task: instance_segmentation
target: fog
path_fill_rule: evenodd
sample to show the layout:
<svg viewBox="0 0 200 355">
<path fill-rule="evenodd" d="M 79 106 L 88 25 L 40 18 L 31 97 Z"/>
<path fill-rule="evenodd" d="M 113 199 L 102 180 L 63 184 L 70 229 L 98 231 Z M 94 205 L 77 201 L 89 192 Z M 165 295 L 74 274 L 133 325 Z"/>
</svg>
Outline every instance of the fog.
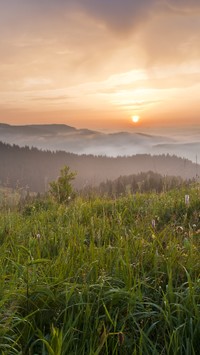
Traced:
<svg viewBox="0 0 200 355">
<path fill-rule="evenodd" d="M 196 162 L 200 153 L 200 130 L 198 127 L 178 128 L 167 128 L 162 130 L 158 128 L 148 129 L 141 131 L 104 133 L 85 129 L 77 129 L 73 127 L 65 125 L 36 125 L 14 126 L 4 124 L 0 124 L 0 141 L 21 146 L 36 147 L 45 150 L 50 150 L 54 151 L 59 150 L 79 154 L 85 154 L 102 155 L 114 157 L 119 156 L 129 156 L 137 154 L 168 154 L 186 158 Z"/>
</svg>

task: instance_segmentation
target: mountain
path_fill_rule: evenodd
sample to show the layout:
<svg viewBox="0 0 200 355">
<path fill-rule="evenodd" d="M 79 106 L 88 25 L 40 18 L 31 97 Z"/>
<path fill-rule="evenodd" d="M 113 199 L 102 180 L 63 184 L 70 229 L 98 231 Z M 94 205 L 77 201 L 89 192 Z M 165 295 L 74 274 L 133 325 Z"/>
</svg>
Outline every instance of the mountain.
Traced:
<svg viewBox="0 0 200 355">
<path fill-rule="evenodd" d="M 143 132 L 129 132 L 103 133 L 87 129 L 78 129 L 64 124 L 32 125 L 14 126 L 6 124 L 0 124 L 0 141 L 11 144 L 16 144 L 22 147 L 24 146 L 35 147 L 45 150 L 53 150 L 51 151 L 61 150 L 72 153 L 81 154 L 103 155 L 115 157 L 120 156 L 129 156 L 135 154 L 175 154 L 178 156 L 187 158 L 191 160 L 195 161 L 196 157 L 200 151 L 200 132 L 193 133 L 189 136 L 183 134 L 178 136 L 170 133 L 164 136 L 159 134 L 151 134 Z"/>
<path fill-rule="evenodd" d="M 79 155 L 62 151 L 55 152 L 49 151 L 41 151 L 36 148 L 24 147 L 20 147 L 16 145 L 11 145 L 0 142 L 0 185 L 12 187 L 24 187 L 28 186 L 31 191 L 40 192 L 47 191 L 49 182 L 57 178 L 60 170 L 64 165 L 68 165 L 72 171 L 77 171 L 77 176 L 75 183 L 75 188 L 82 188 L 88 185 L 97 185 L 103 181 L 116 179 L 120 176 L 127 175 L 136 174 L 150 171 L 164 175 L 179 176 L 185 179 L 189 179 L 196 178 L 200 173 L 200 165 L 194 163 L 186 159 L 179 158 L 175 156 L 165 155 L 158 155 L 152 156 L 148 154 L 139 154 L 127 157 L 113 157 L 86 155 Z"/>
</svg>

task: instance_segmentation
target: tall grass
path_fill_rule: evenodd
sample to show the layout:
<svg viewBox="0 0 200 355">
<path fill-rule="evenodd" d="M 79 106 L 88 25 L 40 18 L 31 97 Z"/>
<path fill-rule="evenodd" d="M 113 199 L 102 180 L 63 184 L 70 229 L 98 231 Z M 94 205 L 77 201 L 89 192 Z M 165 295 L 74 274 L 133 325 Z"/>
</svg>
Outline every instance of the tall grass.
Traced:
<svg viewBox="0 0 200 355">
<path fill-rule="evenodd" d="M 90 354 L 117 354 L 121 355 L 142 354 L 197 354 L 199 350 L 200 328 L 200 315 L 199 311 L 200 291 L 200 194 L 197 185 L 189 190 L 176 191 L 160 194 L 139 194 L 114 200 L 96 198 L 89 200 L 78 198 L 68 206 L 58 205 L 49 200 L 31 202 L 19 210 L 2 209 L 0 216 L 0 352 L 5 355 L 9 354 Z M 190 194 L 190 205 L 185 205 L 184 198 L 185 193 Z"/>
</svg>

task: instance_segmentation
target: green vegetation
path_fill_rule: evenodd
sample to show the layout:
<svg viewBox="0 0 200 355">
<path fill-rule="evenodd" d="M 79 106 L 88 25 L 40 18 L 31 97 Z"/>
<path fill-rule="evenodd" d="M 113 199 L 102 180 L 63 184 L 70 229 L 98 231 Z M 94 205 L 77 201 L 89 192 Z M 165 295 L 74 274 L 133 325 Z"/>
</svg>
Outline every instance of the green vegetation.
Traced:
<svg viewBox="0 0 200 355">
<path fill-rule="evenodd" d="M 76 175 L 76 173 L 72 172 L 70 172 L 70 168 L 68 166 L 64 166 L 61 170 L 60 172 L 60 176 L 58 177 L 57 181 L 52 181 L 50 184 L 50 193 L 53 197 L 58 203 L 68 203 L 71 198 L 71 196 L 73 192 L 73 188 L 71 184 L 71 183 L 74 179 Z"/>
<path fill-rule="evenodd" d="M 199 185 L 158 194 L 152 193 L 130 195 L 116 199 L 97 198 L 85 199 L 78 197 L 69 203 L 59 204 L 50 198 L 38 198 L 28 202 L 7 208 L 2 204 L 0 218 L 0 354 L 5 355 L 19 354 L 106 355 L 185 354 L 195 355 L 199 352 L 200 324 L 200 196 Z M 190 203 L 185 205 L 185 193 L 190 195 Z"/>
</svg>

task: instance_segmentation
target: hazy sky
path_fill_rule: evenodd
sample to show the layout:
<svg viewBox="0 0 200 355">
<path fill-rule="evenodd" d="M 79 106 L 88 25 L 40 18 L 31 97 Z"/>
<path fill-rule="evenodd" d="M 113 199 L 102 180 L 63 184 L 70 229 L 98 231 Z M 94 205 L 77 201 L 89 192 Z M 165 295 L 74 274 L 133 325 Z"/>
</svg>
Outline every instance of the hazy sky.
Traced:
<svg viewBox="0 0 200 355">
<path fill-rule="evenodd" d="M 85 127 L 102 130 L 128 130 L 137 125 L 141 128 L 154 127 L 193 125 L 200 125 L 200 47 L 199 43 L 200 33 L 200 0 L 0 0 L 0 122 L 15 124 L 46 123 L 63 123 L 78 127 Z M 139 123 L 133 123 L 130 117 L 140 115 Z"/>
</svg>

